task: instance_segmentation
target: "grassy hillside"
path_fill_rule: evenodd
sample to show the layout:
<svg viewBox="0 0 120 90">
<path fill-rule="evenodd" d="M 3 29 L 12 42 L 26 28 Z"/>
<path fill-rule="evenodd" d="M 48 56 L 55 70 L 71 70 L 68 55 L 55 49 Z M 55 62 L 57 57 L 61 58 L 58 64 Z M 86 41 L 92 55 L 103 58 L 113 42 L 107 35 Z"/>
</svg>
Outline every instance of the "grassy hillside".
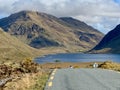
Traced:
<svg viewBox="0 0 120 90">
<path fill-rule="evenodd" d="M 17 61 L 15 62 L 22 60 L 26 57 L 32 57 L 36 55 L 37 55 L 38 51 L 32 48 L 18 40 L 16 37 L 12 36 L 5 32 L 0 28 L 0 62 L 3 61 Z"/>
</svg>

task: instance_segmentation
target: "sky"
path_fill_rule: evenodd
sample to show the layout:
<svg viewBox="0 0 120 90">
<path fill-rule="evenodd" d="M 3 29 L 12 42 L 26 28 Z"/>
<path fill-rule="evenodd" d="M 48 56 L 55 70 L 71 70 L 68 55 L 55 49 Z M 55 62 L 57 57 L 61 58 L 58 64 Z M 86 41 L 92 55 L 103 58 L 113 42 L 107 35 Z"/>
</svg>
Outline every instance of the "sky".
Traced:
<svg viewBox="0 0 120 90">
<path fill-rule="evenodd" d="M 80 20 L 83 21 L 89 25 L 90 25 L 97 29 L 106 34 L 107 33 L 111 30 L 115 28 L 116 26 L 116 25 L 120 24 L 120 0 L 0 0 L 0 18 L 2 18 L 14 13 L 17 12 L 24 10 L 30 10 L 34 11 L 43 12 L 54 15 L 54 16 L 59 17 L 72 17 Z"/>
</svg>

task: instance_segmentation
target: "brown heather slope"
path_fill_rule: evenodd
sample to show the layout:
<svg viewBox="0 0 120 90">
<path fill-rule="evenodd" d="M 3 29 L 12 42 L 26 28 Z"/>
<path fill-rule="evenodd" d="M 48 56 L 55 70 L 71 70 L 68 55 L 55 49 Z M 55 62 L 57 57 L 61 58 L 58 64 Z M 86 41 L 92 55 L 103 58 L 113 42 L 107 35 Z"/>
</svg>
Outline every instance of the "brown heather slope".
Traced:
<svg viewBox="0 0 120 90">
<path fill-rule="evenodd" d="M 12 36 L 5 32 L 0 28 L 0 62 L 5 61 L 5 62 L 8 61 L 14 61 L 18 62 L 22 60 L 27 57 L 35 57 L 33 56 L 37 55 L 38 51 L 31 47 L 30 47 L 17 39 L 16 37 Z"/>
<path fill-rule="evenodd" d="M 45 47 L 63 48 L 69 52 L 83 51 L 88 50 L 95 46 L 101 39 L 103 36 L 104 35 L 93 28 L 91 26 L 90 29 L 88 28 L 80 27 L 82 26 L 86 26 L 90 27 L 87 24 L 83 23 L 77 23 L 77 24 L 80 28 L 75 27 L 71 25 L 67 22 L 54 16 L 43 13 L 36 12 L 30 11 L 22 11 L 11 15 L 8 17 L 1 19 L 0 20 L 0 27 L 1 27 L 7 32 L 15 36 L 22 41 L 35 48 L 47 48 Z M 81 22 L 80 21 L 73 19 L 74 20 L 73 23 L 77 22 Z"/>
</svg>

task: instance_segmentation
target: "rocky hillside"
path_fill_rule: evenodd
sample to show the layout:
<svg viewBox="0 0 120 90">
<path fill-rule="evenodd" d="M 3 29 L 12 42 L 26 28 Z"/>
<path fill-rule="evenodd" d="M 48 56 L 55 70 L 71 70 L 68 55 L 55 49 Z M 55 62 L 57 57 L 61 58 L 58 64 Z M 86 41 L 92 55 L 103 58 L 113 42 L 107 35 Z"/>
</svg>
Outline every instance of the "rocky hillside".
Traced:
<svg viewBox="0 0 120 90">
<path fill-rule="evenodd" d="M 96 53 L 120 53 L 120 45 L 119 47 L 120 43 L 120 24 L 118 25 L 111 31 L 106 35 L 105 36 L 97 46 L 91 50 L 91 52 Z"/>
<path fill-rule="evenodd" d="M 19 61 L 23 60 L 25 57 L 31 57 L 37 55 L 37 50 L 36 50 L 31 47 L 30 47 L 17 39 L 17 38 L 12 36 L 5 32 L 0 28 L 0 62 L 3 61 L 10 61 L 8 60 L 13 61 L 15 60 L 16 62 Z"/>
<path fill-rule="evenodd" d="M 7 32 L 14 36 L 15 36 L 22 41 L 35 48 L 52 47 L 61 47 L 66 49 L 69 51 L 82 51 L 87 50 L 93 47 L 100 41 L 103 36 L 104 35 L 93 28 L 82 22 L 71 18 L 62 18 L 60 19 L 54 16 L 43 13 L 28 11 L 22 11 L 11 15 L 8 17 L 1 19 L 0 20 L 0 27 L 1 27 Z"/>
</svg>

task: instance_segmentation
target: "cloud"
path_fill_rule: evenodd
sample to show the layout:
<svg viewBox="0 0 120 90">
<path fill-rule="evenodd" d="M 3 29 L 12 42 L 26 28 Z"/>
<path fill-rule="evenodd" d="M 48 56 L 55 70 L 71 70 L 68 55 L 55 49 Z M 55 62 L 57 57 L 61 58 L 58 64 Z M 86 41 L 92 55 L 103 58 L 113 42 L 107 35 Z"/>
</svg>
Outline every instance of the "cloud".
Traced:
<svg viewBox="0 0 120 90">
<path fill-rule="evenodd" d="M 0 0 L 0 3 L 3 3 L 0 6 L 0 10 L 1 14 L 0 16 L 3 17 L 5 15 L 9 15 L 9 14 L 17 12 L 23 10 L 32 10 L 42 12 L 48 13 L 54 15 L 58 17 L 64 17 L 69 16 L 74 17 L 85 22 L 90 25 L 91 25 L 105 33 L 106 33 L 118 24 L 120 23 L 120 0 Z"/>
</svg>

